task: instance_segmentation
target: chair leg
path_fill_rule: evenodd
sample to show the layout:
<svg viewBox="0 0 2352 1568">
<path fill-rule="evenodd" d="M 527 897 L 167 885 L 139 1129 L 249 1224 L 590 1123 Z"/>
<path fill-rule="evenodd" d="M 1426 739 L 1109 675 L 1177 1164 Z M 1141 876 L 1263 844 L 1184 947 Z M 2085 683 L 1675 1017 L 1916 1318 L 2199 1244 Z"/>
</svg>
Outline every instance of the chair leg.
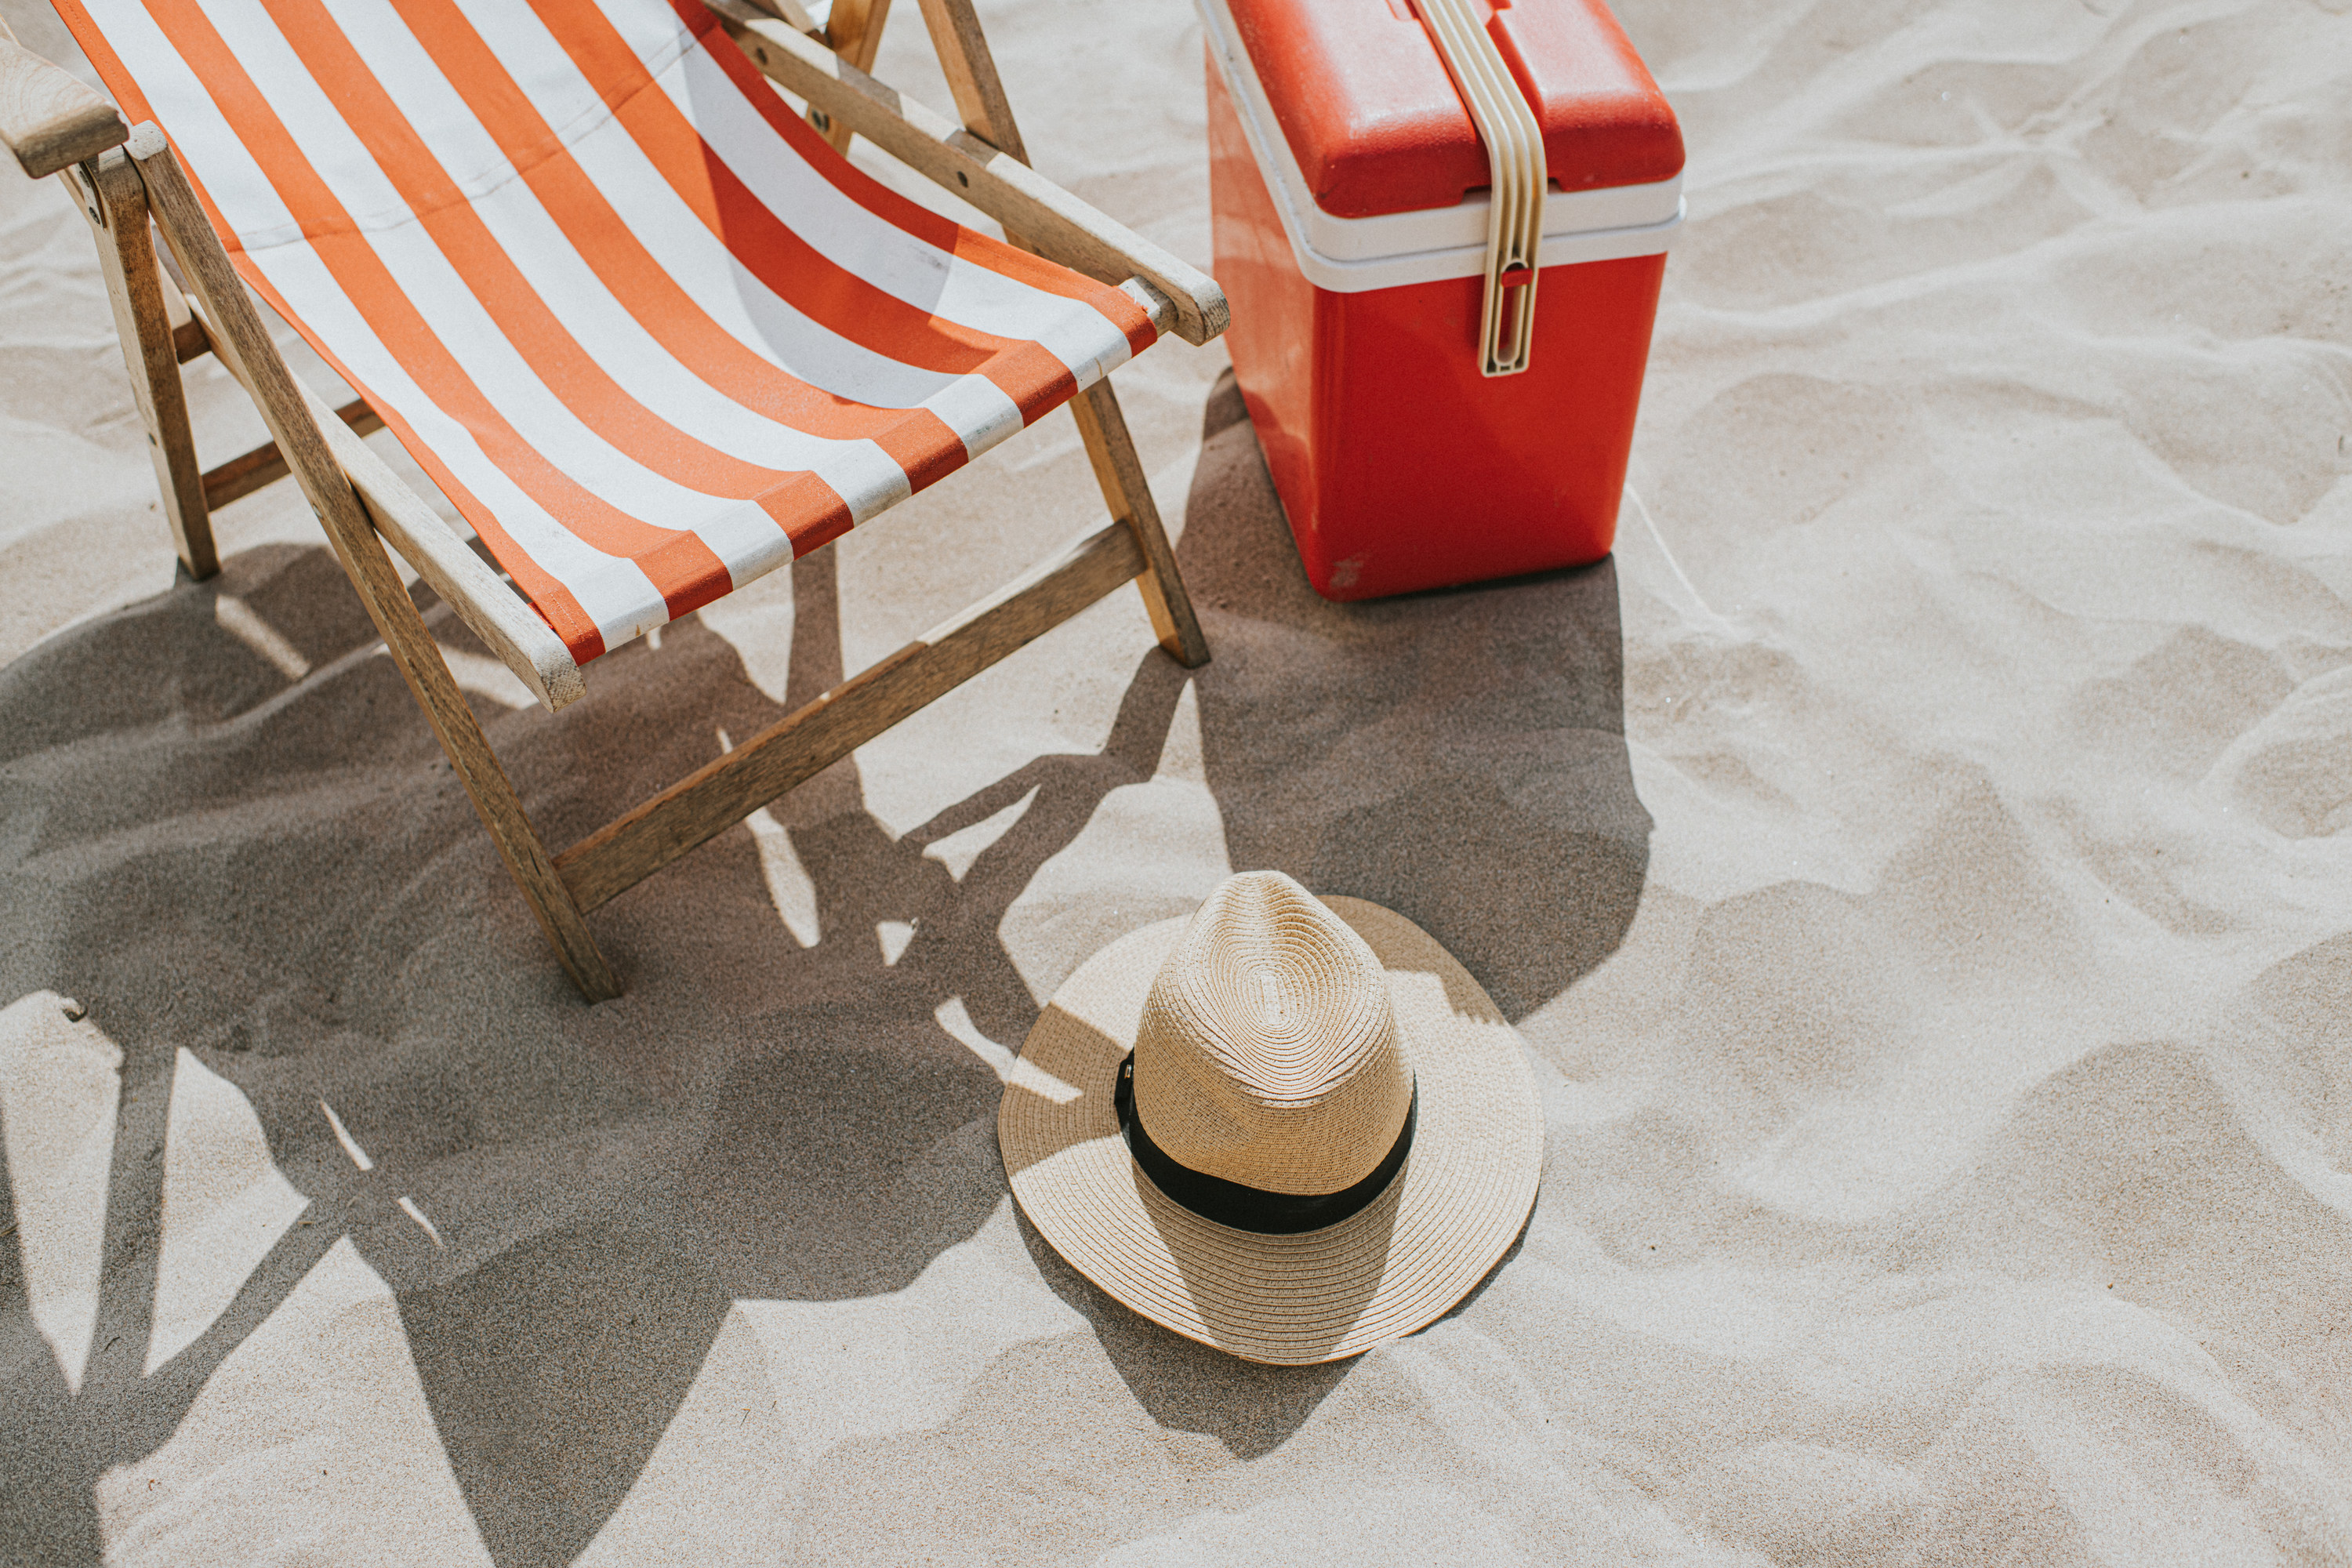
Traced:
<svg viewBox="0 0 2352 1568">
<path fill-rule="evenodd" d="M 1070 402 L 1103 495 L 1113 515 L 1130 530 L 1146 564 L 1138 581 L 1160 646 L 1181 665 L 1191 669 L 1205 665 L 1211 657 L 1111 384 L 1106 377 Z M 971 0 L 920 0 L 926 24 L 966 131 L 1026 163 L 1025 149 Z"/>
<path fill-rule="evenodd" d="M 131 142 L 158 224 L 215 333 L 213 348 L 249 393 L 353 584 L 563 966 L 582 993 L 593 1003 L 619 995 L 619 986 L 486 739 L 429 631 L 414 606 L 355 490 L 343 474 L 180 167 L 159 134 L 142 125 Z M 144 132 L 152 136 L 151 151 L 137 153 Z"/>
<path fill-rule="evenodd" d="M 1194 669 L 1209 663 L 1209 651 L 1109 379 L 1102 379 L 1070 402 L 1105 500 L 1116 518 L 1131 531 L 1147 566 L 1137 581 L 1161 647 L 1182 667 Z"/>
<path fill-rule="evenodd" d="M 84 212 L 92 224 L 121 347 L 155 468 L 162 502 L 179 559 L 192 578 L 202 581 L 218 573 L 218 558 L 187 410 L 183 381 L 150 225 L 146 191 L 131 157 L 114 149 L 96 163 L 94 200 L 85 198 Z"/>
<path fill-rule="evenodd" d="M 926 25 L 961 118 L 969 132 L 1026 164 L 1029 159 L 971 0 L 919 0 Z"/>
<path fill-rule="evenodd" d="M 622 991 L 550 852 L 530 823 L 509 779 L 489 745 L 428 629 L 402 584 L 382 542 L 371 527 L 355 538 L 336 537 L 337 551 L 490 836 L 570 978 L 591 1004 L 617 997 Z"/>
</svg>

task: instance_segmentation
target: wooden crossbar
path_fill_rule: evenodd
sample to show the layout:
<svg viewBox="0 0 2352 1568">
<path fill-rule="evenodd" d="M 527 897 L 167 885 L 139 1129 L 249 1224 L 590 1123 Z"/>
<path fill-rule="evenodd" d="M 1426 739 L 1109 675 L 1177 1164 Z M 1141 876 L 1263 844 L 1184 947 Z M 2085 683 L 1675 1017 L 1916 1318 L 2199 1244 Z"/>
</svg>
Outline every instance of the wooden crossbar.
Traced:
<svg viewBox="0 0 2352 1568">
<path fill-rule="evenodd" d="M 1129 527 L 1114 523 L 816 699 L 555 857 L 556 867 L 581 910 L 593 910 L 725 829 L 1144 572 L 1147 563 Z"/>
<path fill-rule="evenodd" d="M 201 476 L 206 510 L 215 510 L 270 485 L 289 473 L 288 463 L 278 444 L 272 440 L 206 471 Z M 357 435 L 363 436 L 383 427 L 382 417 L 362 400 L 355 399 L 334 411 L 335 415 Z"/>
</svg>

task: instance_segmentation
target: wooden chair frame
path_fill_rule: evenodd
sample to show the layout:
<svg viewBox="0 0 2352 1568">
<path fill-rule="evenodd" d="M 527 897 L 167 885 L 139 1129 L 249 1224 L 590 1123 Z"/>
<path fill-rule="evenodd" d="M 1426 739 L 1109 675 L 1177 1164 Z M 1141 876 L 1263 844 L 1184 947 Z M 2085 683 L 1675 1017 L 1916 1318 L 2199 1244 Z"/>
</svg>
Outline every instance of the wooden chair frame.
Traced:
<svg viewBox="0 0 2352 1568">
<path fill-rule="evenodd" d="M 92 226 L 175 548 L 188 575 L 200 581 L 218 572 L 210 511 L 282 477 L 294 477 L 569 976 L 592 1003 L 622 990 L 588 927 L 585 914 L 1130 580 L 1139 584 L 1160 647 L 1188 668 L 1206 663 L 1209 654 L 1111 385 L 1104 379 L 1070 402 L 1113 522 L 565 849 L 552 854 L 536 831 L 385 550 L 389 543 L 552 711 L 585 693 L 580 671 L 559 638 L 512 587 L 363 443 L 380 422 L 362 402 L 332 411 L 293 377 L 163 136 L 152 123 L 129 128 L 107 100 L 20 47 L 0 24 L 0 137 L 31 177 L 61 176 Z M 970 0 L 919 0 L 962 121 L 954 125 L 866 76 L 890 0 L 835 0 L 821 27 L 795 0 L 707 0 L 732 38 L 764 74 L 808 104 L 810 120 L 839 148 L 854 132 L 1000 221 L 1016 244 L 1137 295 L 1160 328 L 1198 344 L 1223 331 L 1227 307 L 1215 282 L 1033 173 Z M 273 440 L 206 472 L 197 463 L 179 366 L 213 353 L 251 395 Z M 177 279 L 159 263 L 149 219 L 176 262 Z"/>
</svg>

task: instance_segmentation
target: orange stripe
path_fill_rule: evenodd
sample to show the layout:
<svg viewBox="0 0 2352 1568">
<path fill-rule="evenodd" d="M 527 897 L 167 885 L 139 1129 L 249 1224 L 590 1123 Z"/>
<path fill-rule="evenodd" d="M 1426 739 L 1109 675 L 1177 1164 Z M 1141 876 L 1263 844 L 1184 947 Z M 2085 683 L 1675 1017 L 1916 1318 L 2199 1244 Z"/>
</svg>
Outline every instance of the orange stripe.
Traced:
<svg viewBox="0 0 2352 1568">
<path fill-rule="evenodd" d="M 805 314 L 844 337 L 906 363 L 957 374 L 980 373 L 995 384 L 1030 422 L 1075 393 L 1075 376 L 1050 353 L 1029 340 L 1003 338 L 924 311 L 836 266 L 801 239 L 745 187 L 654 81 L 641 60 L 589 0 L 530 0 L 535 10 L 677 194 L 751 271 Z M 708 52 L 796 155 L 878 218 L 906 229 L 929 244 L 1026 283 L 1051 282 L 1039 291 L 1102 307 L 1097 296 L 1115 298 L 1123 312 L 1111 318 L 1128 332 L 1131 348 L 1155 339 L 1148 319 L 1123 291 L 1107 289 L 1060 267 L 976 235 L 888 192 L 855 169 L 786 107 L 723 34 Z M 717 24 L 711 12 L 692 0 L 678 14 L 701 35 Z"/>
<path fill-rule="evenodd" d="M 335 373 L 372 405 L 395 436 L 472 525 L 578 662 L 585 664 L 605 650 L 601 632 L 569 589 L 541 567 L 501 527 L 489 509 L 472 494 L 389 403 L 373 393 L 350 368 L 290 308 L 278 289 L 243 250 L 192 170 L 187 174 L 241 276 L 273 309 L 298 330 Z M 148 100 L 78 0 L 57 0 L 59 13 L 126 115 L 134 123 L 154 118 Z"/>
<path fill-rule="evenodd" d="M 1050 352 L 1031 341 L 1001 338 L 921 310 L 834 264 L 798 236 L 749 190 L 662 90 L 632 48 L 590 0 L 530 0 L 533 9 L 663 177 L 744 268 L 809 318 L 840 336 L 904 363 L 950 374 L 982 374 L 1013 403 L 1026 425 L 1066 400 L 1075 392 L 1075 376 Z M 938 444 L 885 438 L 880 442 L 919 491 L 969 460 L 961 438 Z M 770 118 L 802 158 L 822 168 L 850 166 L 796 117 Z M 909 204 L 901 204 L 920 217 L 933 240 L 976 237 Z M 748 86 L 763 112 L 782 107 L 761 78 L 734 79 L 740 91 Z M 750 70 L 739 48 L 725 40 L 712 57 Z"/>
<path fill-rule="evenodd" d="M 493 511 L 467 488 L 392 405 L 371 391 L 341 358 L 294 314 L 282 296 L 247 255 L 232 258 L 247 281 L 285 320 L 293 323 L 330 367 L 373 407 L 392 432 L 479 534 L 496 560 L 514 577 L 517 585 L 564 643 L 577 663 L 584 664 L 606 651 L 601 631 L 568 587 L 548 572 L 499 523 Z"/>
<path fill-rule="evenodd" d="M 448 0 L 391 0 L 591 266 L 650 333 L 720 393 L 821 437 L 862 424 L 920 489 L 967 460 L 961 438 L 928 410 L 885 411 L 827 395 L 762 359 L 711 321 L 628 233 L 574 159 L 562 153 L 552 132 Z M 1072 373 L 1039 343 L 980 332 L 898 300 L 818 256 L 739 182 L 600 15 L 572 0 L 531 2 L 675 190 L 748 268 L 809 316 L 846 339 L 919 367 L 990 376 L 1031 421 L 1075 391 Z M 327 268 L 427 395 L 466 426 L 496 464 L 592 547 L 636 557 L 678 616 L 731 588 L 724 564 L 693 534 L 646 524 L 593 496 L 521 440 L 432 332 L 200 12 L 185 27 L 155 18 L 260 163 Z M 691 473 L 734 472 L 733 487 L 679 480 L 720 495 L 743 491 L 785 526 L 798 554 L 819 547 L 850 526 L 846 506 L 817 476 L 742 464 L 661 422 L 620 389 L 561 327 L 314 0 L 265 0 L 320 83 L 425 222 L 427 230 L 535 370 L 550 348 L 602 384 L 597 401 L 669 448 L 684 443 Z M 1082 301 L 1106 316 L 1139 353 L 1157 335 L 1129 296 L 941 219 L 854 171 L 787 109 L 730 43 L 709 51 L 776 132 L 849 199 L 939 248 L 1052 295 Z M 583 662 L 603 651 L 602 637 L 571 593 L 521 548 L 403 419 L 387 420 Z M 127 111 L 147 117 L 145 99 L 78 0 L 57 3 Z M 239 268 L 339 370 L 344 368 L 242 256 Z M 672 0 L 689 28 L 705 40 L 717 19 L 693 0 Z M 495 301 L 464 258 L 504 274 Z M 310 49 L 280 7 L 301 5 Z M 499 310 L 509 302 L 531 319 L 528 331 Z"/>
<path fill-rule="evenodd" d="M 707 494 L 739 500 L 763 498 L 782 481 L 786 472 L 739 459 L 677 428 L 620 386 L 564 326 L 465 198 L 320 0 L 262 0 L 312 76 L 504 336 L 539 377 L 581 421 L 623 453 L 658 475 Z M 663 560 L 689 560 L 673 542 L 663 547 Z"/>
<path fill-rule="evenodd" d="M 79 0 L 54 0 L 55 8 L 97 71 L 129 123 L 133 125 L 154 118 L 146 98 Z"/>
<path fill-rule="evenodd" d="M 78 0 L 55 0 L 58 11 L 95 68 L 128 122 L 132 125 L 157 119 L 142 89 Z M 214 229 L 233 258 L 242 252 L 241 242 L 174 140 L 172 147 Z"/>
<path fill-rule="evenodd" d="M 637 55 L 590 0 L 529 0 L 532 7 L 673 189 L 744 267 L 795 308 L 838 335 L 900 363 L 944 374 L 971 374 L 1013 342 L 932 315 L 835 265 L 797 235 L 748 190 L 655 81 Z M 822 156 L 838 157 L 818 142 Z"/>
<path fill-rule="evenodd" d="M 887 411 L 824 393 L 761 357 L 713 321 L 646 249 L 451 0 L 391 0 L 400 15 L 583 258 L 645 330 L 716 390 L 764 416 L 816 437 L 835 439 L 872 438 L 911 447 L 902 468 L 924 462 L 931 447 L 961 442 L 929 411 Z"/>
<path fill-rule="evenodd" d="M 601 500 L 548 461 L 502 418 L 422 319 L 312 167 L 199 8 L 148 0 L 151 15 L 208 89 L 291 213 L 296 214 L 322 264 L 364 315 L 380 340 L 432 400 L 467 428 L 495 464 L 561 522 L 592 546 L 613 555 L 637 556 L 686 535 L 645 522 Z M 674 585 L 654 579 L 667 600 Z"/>
</svg>

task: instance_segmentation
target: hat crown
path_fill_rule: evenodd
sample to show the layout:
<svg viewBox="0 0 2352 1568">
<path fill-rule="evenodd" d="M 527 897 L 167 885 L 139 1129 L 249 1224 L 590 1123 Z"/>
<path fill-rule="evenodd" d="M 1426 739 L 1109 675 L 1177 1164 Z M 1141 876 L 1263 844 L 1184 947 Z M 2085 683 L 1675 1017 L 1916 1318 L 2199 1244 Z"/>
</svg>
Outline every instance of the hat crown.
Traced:
<svg viewBox="0 0 2352 1568">
<path fill-rule="evenodd" d="M 1232 877 L 1203 904 L 1154 979 L 1136 1037 L 1134 1083 L 1136 1113 L 1155 1142 L 1175 1161 L 1202 1173 L 1266 1191 L 1297 1194 L 1337 1193 L 1362 1180 L 1389 1155 L 1412 1105 L 1412 1084 L 1382 968 L 1364 940 L 1292 879 L 1277 871 Z"/>
</svg>

